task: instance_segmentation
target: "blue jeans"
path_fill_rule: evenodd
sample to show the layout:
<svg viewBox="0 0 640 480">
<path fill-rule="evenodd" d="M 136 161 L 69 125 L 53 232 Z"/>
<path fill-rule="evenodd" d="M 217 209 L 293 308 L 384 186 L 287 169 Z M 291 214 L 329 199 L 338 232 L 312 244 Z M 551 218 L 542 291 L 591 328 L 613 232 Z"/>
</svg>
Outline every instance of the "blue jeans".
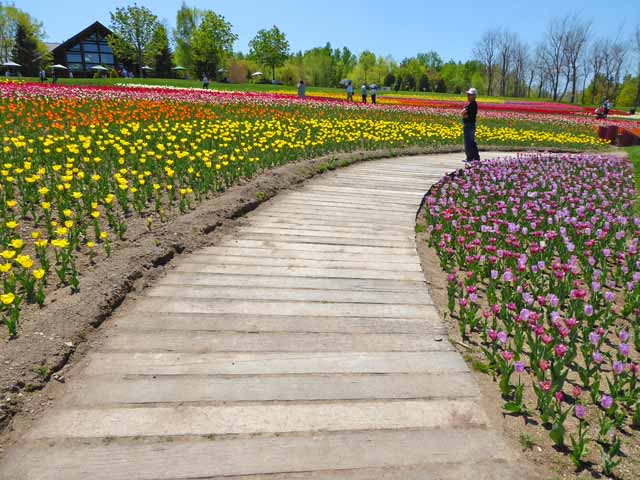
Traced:
<svg viewBox="0 0 640 480">
<path fill-rule="evenodd" d="M 466 157 L 466 160 L 470 161 L 475 160 L 480 160 L 479 153 L 477 145 L 475 141 L 475 134 L 476 126 L 475 124 L 465 123 L 463 126 L 464 141 L 464 145 Z"/>
</svg>

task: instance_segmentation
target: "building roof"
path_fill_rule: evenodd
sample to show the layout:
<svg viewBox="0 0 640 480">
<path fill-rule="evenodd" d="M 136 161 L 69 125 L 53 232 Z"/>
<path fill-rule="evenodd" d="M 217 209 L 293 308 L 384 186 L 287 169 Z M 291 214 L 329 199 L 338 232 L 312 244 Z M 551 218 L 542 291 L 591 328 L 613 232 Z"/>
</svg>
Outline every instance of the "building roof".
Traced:
<svg viewBox="0 0 640 480">
<path fill-rule="evenodd" d="M 97 21 L 80 32 L 51 49 L 54 54 L 58 50 L 64 51 L 68 48 L 75 45 L 78 41 L 95 30 L 96 30 L 103 36 L 111 35 L 113 32 L 108 28 L 101 23 Z"/>
<path fill-rule="evenodd" d="M 60 43 L 58 42 L 45 42 L 45 45 L 50 52 L 52 51 L 60 45 Z"/>
</svg>

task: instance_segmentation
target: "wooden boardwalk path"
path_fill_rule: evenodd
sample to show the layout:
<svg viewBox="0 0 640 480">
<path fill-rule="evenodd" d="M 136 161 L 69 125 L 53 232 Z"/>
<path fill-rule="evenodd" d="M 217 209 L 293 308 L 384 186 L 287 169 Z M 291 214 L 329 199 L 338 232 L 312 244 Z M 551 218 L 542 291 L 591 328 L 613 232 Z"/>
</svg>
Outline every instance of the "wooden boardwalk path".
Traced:
<svg viewBox="0 0 640 480">
<path fill-rule="evenodd" d="M 44 415 L 0 467 L 0 478 L 8 480 L 145 480 L 246 479 L 399 480 L 516 478 L 514 457 L 480 405 L 479 390 L 461 356 L 452 347 L 425 284 L 414 242 L 415 213 L 426 189 L 448 171 L 462 166 L 460 153 L 373 161 L 327 174 L 270 201 L 248 216 L 243 227 L 217 245 L 187 256 L 141 298 L 105 325 L 101 344 L 78 365 L 56 405 Z"/>
</svg>

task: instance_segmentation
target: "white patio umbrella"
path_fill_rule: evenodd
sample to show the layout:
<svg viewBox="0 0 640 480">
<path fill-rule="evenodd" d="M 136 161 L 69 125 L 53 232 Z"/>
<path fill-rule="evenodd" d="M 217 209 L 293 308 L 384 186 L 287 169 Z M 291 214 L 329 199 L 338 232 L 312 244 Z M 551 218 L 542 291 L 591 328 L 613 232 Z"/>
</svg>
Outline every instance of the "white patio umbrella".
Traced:
<svg viewBox="0 0 640 480">
<path fill-rule="evenodd" d="M 219 70 L 218 68 L 218 73 L 223 73 L 227 71 L 228 70 L 226 70 L 222 68 L 220 68 Z"/>
<path fill-rule="evenodd" d="M 172 70 L 186 70 L 186 68 L 178 65 L 179 66 L 172 67 Z"/>
<path fill-rule="evenodd" d="M 104 71 L 108 71 L 108 69 L 101 65 L 97 65 L 92 67 L 90 68 L 94 70 Z"/>
<path fill-rule="evenodd" d="M 6 67 L 20 67 L 23 66 L 15 62 L 11 61 L 6 61 L 8 62 L 4 62 L 2 65 Z"/>
<path fill-rule="evenodd" d="M 50 67 L 52 69 L 58 69 L 67 70 L 69 69 L 65 66 L 60 64 L 55 64 Z"/>
<path fill-rule="evenodd" d="M 352 81 L 350 80 L 345 78 L 345 79 L 340 80 L 339 84 L 342 85 L 346 86 L 347 85 Z"/>
<path fill-rule="evenodd" d="M 143 70 L 148 70 L 146 71 L 153 70 L 153 68 L 147 65 L 144 66 L 140 68 Z"/>
<path fill-rule="evenodd" d="M 254 73 L 250 75 L 253 77 L 259 76 L 264 74 L 263 73 L 259 71 L 256 71 L 258 72 L 254 72 Z"/>
</svg>

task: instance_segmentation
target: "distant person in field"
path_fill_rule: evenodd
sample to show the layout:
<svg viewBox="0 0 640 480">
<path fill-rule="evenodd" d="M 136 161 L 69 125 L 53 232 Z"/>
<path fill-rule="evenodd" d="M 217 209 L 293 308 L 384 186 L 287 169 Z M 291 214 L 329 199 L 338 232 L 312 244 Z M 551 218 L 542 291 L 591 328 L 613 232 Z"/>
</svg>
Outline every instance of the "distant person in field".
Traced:
<svg viewBox="0 0 640 480">
<path fill-rule="evenodd" d="M 44 69 L 41 69 L 39 73 L 40 83 L 44 83 L 46 80 L 46 73 Z"/>
<path fill-rule="evenodd" d="M 361 88 L 362 103 L 366 104 L 367 102 L 367 89 L 366 85 L 363 84 Z"/>
<path fill-rule="evenodd" d="M 354 91 L 353 86 L 351 81 L 349 81 L 346 88 L 347 94 L 347 100 L 349 101 L 353 101 L 353 95 Z"/>
<path fill-rule="evenodd" d="M 306 94 L 306 86 L 303 80 L 300 80 L 299 84 L 298 85 L 298 97 L 302 99 L 304 99 Z"/>
<path fill-rule="evenodd" d="M 376 104 L 376 98 L 377 92 L 376 87 L 375 85 L 371 85 L 370 88 L 370 92 L 371 100 L 372 104 Z"/>
<path fill-rule="evenodd" d="M 480 158 L 478 148 L 475 140 L 476 120 L 478 109 L 476 100 L 477 94 L 477 90 L 474 88 L 470 88 L 466 93 L 467 95 L 468 103 L 462 111 L 462 115 L 464 139 L 464 145 L 466 157 L 466 162 L 478 161 Z"/>
<path fill-rule="evenodd" d="M 205 73 L 203 76 L 203 89 L 208 89 L 209 87 L 209 79 L 207 74 Z"/>
</svg>

